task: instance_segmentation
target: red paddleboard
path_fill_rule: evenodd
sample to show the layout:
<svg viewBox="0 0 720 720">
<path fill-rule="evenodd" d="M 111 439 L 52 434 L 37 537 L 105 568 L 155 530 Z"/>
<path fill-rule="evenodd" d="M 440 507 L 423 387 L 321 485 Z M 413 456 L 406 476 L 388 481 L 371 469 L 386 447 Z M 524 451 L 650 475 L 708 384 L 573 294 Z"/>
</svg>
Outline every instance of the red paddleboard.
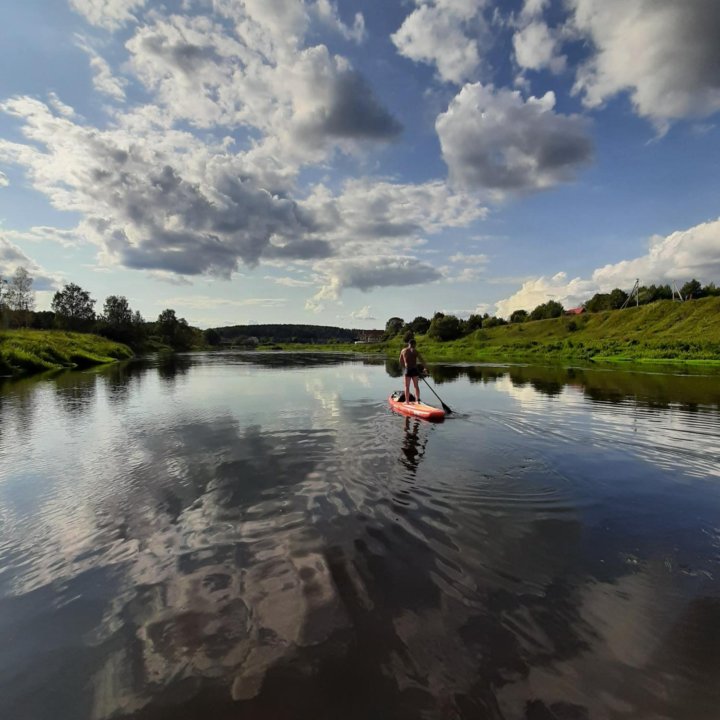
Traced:
<svg viewBox="0 0 720 720">
<path fill-rule="evenodd" d="M 410 416 L 432 421 L 439 421 L 443 420 L 446 414 L 444 410 L 426 404 L 421 402 L 413 402 L 406 403 L 399 398 L 404 398 L 404 392 L 394 392 L 388 399 L 389 404 L 393 410 L 404 415 Z"/>
</svg>

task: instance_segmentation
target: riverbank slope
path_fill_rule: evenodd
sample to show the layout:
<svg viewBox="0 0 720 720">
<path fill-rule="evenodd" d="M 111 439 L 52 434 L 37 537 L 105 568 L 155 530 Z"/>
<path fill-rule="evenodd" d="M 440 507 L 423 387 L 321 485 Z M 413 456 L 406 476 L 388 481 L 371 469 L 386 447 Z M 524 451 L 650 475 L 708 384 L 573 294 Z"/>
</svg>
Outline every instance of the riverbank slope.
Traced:
<svg viewBox="0 0 720 720">
<path fill-rule="evenodd" d="M 96 335 L 55 330 L 10 330 L 0 332 L 0 375 L 20 376 L 55 369 L 91 366 L 131 358 L 133 354 L 132 350 L 127 346 Z"/>
<path fill-rule="evenodd" d="M 641 362 L 684 362 L 720 365 L 720 296 L 684 302 L 660 301 L 644 306 L 498 326 L 479 330 L 457 340 L 441 341 L 422 335 L 417 336 L 419 349 L 427 362 L 520 361 L 569 361 L 584 360 L 610 362 L 626 361 Z M 281 345 L 283 349 L 337 350 L 383 354 L 396 357 L 404 343 L 399 336 L 386 343 L 317 346 Z"/>
</svg>

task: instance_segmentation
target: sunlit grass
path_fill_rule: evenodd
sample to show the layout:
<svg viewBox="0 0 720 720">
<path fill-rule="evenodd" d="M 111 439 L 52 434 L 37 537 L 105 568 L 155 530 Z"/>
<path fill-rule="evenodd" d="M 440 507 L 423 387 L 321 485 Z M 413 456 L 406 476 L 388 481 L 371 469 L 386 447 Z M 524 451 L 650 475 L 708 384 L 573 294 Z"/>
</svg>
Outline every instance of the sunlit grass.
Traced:
<svg viewBox="0 0 720 720">
<path fill-rule="evenodd" d="M 67 367 L 87 367 L 132 357 L 132 351 L 126 346 L 96 335 L 50 330 L 13 330 L 0 332 L 0 375 L 20 375 Z"/>
<path fill-rule="evenodd" d="M 501 326 L 479 330 L 458 340 L 441 342 L 425 336 L 417 336 L 419 350 L 427 362 L 464 362 L 515 360 L 583 360 L 624 362 L 676 361 L 720 365 L 720 296 L 684 302 L 661 301 L 645 306 Z M 398 356 L 403 344 L 399 337 L 387 343 L 360 345 L 293 346 L 294 349 L 303 349 L 382 353 L 392 357 Z"/>
</svg>

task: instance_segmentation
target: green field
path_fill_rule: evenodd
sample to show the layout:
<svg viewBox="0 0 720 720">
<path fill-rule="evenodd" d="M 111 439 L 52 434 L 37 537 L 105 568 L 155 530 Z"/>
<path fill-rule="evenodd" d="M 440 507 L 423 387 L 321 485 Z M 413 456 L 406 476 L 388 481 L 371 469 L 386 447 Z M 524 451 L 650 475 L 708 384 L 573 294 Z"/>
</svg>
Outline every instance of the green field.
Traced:
<svg viewBox="0 0 720 720">
<path fill-rule="evenodd" d="M 458 340 L 441 342 L 422 335 L 417 337 L 419 350 L 428 362 L 459 362 L 516 360 L 535 361 L 587 360 L 609 362 L 659 362 L 666 361 L 720 365 L 720 296 L 686 302 L 660 301 L 645 306 L 514 324 L 479 330 Z M 402 338 L 396 338 L 388 343 L 365 345 L 302 346 L 306 349 L 381 353 L 396 357 L 403 345 Z"/>
<path fill-rule="evenodd" d="M 63 368 L 84 367 L 112 362 L 132 357 L 133 352 L 126 346 L 96 335 L 69 332 L 54 330 L 11 330 L 0 332 L 0 375 L 11 375 L 16 376 Z"/>
</svg>

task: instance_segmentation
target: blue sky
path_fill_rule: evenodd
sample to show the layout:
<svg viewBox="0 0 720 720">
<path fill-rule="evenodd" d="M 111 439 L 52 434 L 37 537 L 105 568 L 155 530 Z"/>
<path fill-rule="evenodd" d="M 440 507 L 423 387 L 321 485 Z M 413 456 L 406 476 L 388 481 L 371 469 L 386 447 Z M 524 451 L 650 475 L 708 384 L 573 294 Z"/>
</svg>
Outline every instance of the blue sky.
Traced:
<svg viewBox="0 0 720 720">
<path fill-rule="evenodd" d="M 389 317 L 484 312 L 503 315 L 553 299 L 573 307 L 597 292 L 655 282 L 720 281 L 720 126 L 720 5 L 714 0 L 237 0 L 24 0 L 5 9 L 0 54 L 0 275 L 8 276 L 21 264 L 34 275 L 37 307 L 48 308 L 54 291 L 70 281 L 90 291 L 100 311 L 107 295 L 122 295 L 149 320 L 168 306 L 199 327 L 255 322 L 290 322 L 381 328 Z"/>
</svg>

